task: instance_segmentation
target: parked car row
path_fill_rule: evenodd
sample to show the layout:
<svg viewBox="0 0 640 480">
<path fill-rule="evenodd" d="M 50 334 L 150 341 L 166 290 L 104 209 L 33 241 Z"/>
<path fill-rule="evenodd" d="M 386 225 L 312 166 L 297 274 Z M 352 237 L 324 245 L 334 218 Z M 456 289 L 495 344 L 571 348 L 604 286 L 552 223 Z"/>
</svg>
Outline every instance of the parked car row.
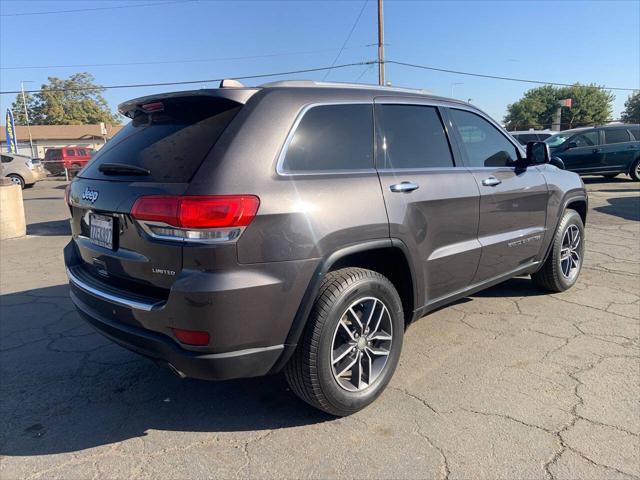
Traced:
<svg viewBox="0 0 640 480">
<path fill-rule="evenodd" d="M 552 132 L 547 130 L 514 131 L 510 134 L 523 145 L 533 141 L 545 141 L 550 149 L 553 164 L 561 168 L 583 175 L 601 175 L 608 178 L 612 178 L 620 174 L 626 174 L 636 181 L 640 181 L 640 125 L 634 124 L 618 124 L 598 127 L 588 127 L 572 129 L 559 132 Z"/>
</svg>

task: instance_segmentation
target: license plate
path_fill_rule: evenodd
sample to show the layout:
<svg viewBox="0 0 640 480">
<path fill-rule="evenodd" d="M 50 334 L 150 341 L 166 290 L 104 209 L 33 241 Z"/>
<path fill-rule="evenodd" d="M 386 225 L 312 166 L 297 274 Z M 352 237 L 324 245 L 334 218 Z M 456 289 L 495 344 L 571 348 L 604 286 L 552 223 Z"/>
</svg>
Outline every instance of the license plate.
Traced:
<svg viewBox="0 0 640 480">
<path fill-rule="evenodd" d="M 89 214 L 90 228 L 90 239 L 92 243 L 109 249 L 113 249 L 113 217 L 95 214 Z"/>
</svg>

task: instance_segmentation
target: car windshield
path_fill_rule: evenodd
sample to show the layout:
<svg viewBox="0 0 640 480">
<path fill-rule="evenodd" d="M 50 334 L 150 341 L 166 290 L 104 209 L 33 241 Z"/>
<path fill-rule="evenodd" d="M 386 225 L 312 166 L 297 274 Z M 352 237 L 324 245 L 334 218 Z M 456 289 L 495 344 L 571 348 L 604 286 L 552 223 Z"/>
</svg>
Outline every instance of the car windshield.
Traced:
<svg viewBox="0 0 640 480">
<path fill-rule="evenodd" d="M 547 138 L 543 141 L 550 147 L 557 147 L 563 144 L 571 135 L 566 133 L 558 133 Z"/>
</svg>

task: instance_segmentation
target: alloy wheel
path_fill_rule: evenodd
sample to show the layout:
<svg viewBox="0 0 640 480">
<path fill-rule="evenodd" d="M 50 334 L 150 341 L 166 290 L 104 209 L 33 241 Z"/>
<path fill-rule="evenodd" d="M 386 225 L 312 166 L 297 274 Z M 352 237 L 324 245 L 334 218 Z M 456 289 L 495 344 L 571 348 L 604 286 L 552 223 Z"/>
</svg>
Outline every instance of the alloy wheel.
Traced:
<svg viewBox="0 0 640 480">
<path fill-rule="evenodd" d="M 560 253 L 560 268 L 564 277 L 572 281 L 578 273 L 580 268 L 581 260 L 580 252 L 581 236 L 579 228 L 575 225 L 571 224 L 564 233 Z"/>
<path fill-rule="evenodd" d="M 363 390 L 373 384 L 383 371 L 389 357 L 392 343 L 392 320 L 388 309 L 382 301 L 373 297 L 364 297 L 351 304 L 342 315 L 336 327 L 333 337 L 331 355 L 331 363 L 334 379 L 343 389 L 354 392 Z"/>
</svg>

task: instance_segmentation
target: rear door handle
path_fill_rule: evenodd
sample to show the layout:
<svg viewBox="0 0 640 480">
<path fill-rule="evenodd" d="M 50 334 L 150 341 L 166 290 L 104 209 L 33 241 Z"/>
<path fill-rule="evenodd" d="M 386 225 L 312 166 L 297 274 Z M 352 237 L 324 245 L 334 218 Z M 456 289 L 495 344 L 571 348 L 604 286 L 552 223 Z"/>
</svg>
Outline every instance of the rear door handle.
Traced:
<svg viewBox="0 0 640 480">
<path fill-rule="evenodd" d="M 502 183 L 501 180 L 500 180 L 493 176 L 490 176 L 482 181 L 482 184 L 485 186 L 496 186 Z"/>
<path fill-rule="evenodd" d="M 402 183 L 396 184 L 390 186 L 390 190 L 395 193 L 408 193 L 418 189 L 419 185 L 413 182 L 403 181 Z"/>
<path fill-rule="evenodd" d="M 599 148 L 595 148 L 591 151 L 594 153 L 596 153 L 600 152 L 600 149 Z"/>
</svg>

